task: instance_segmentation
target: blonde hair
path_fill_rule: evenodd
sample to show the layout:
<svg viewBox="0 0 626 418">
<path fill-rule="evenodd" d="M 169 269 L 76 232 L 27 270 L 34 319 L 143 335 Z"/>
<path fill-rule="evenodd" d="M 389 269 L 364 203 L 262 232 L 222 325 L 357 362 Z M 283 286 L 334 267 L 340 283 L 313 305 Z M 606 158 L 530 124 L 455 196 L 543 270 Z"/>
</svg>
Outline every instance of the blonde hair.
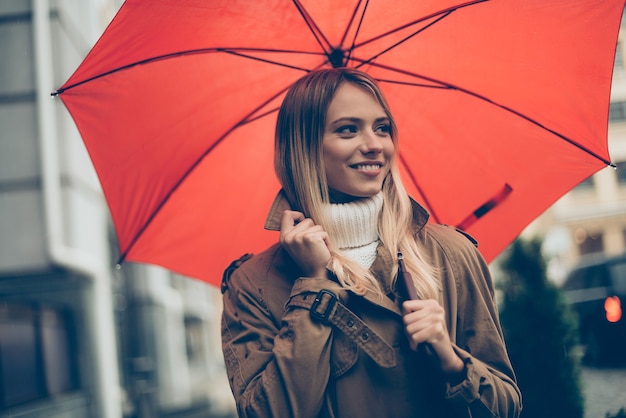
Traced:
<svg viewBox="0 0 626 418">
<path fill-rule="evenodd" d="M 337 233 L 324 208 L 330 201 L 323 156 L 322 143 L 326 122 L 327 110 L 338 88 L 344 83 L 351 83 L 364 89 L 373 95 L 386 113 L 390 121 L 390 132 L 397 154 L 398 150 L 397 128 L 386 101 L 376 81 L 367 74 L 355 69 L 345 68 L 334 68 L 311 72 L 297 81 L 288 91 L 279 111 L 275 136 L 275 156 L 274 165 L 277 176 L 294 210 L 300 211 L 324 228 L 329 235 L 331 244 L 329 248 L 332 256 L 329 268 L 337 277 L 342 286 L 358 294 L 363 294 L 368 290 L 382 297 L 383 291 L 378 281 L 371 272 L 340 253 L 332 242 Z M 383 184 L 383 205 L 378 224 L 379 237 L 384 249 L 389 252 L 394 262 L 393 277 L 397 272 L 397 251 L 402 252 L 405 266 L 413 278 L 418 296 L 422 298 L 436 298 L 439 288 L 434 269 L 421 253 L 413 235 L 412 221 L 413 217 L 411 201 L 401 181 L 396 158 L 391 162 L 391 169 Z"/>
</svg>

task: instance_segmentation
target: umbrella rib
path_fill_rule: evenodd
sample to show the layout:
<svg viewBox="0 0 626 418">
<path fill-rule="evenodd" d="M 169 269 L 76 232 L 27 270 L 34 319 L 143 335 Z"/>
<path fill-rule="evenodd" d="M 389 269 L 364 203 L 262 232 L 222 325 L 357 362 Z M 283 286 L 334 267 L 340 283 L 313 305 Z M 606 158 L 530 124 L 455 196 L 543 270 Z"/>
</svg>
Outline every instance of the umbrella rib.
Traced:
<svg viewBox="0 0 626 418">
<path fill-rule="evenodd" d="M 309 29 L 311 33 L 314 37 L 322 50 L 326 52 L 332 50 L 332 46 L 329 41 L 324 35 L 312 18 L 308 13 L 300 1 L 301 0 L 293 0 L 294 5 L 298 10 L 305 22 Z"/>
<path fill-rule="evenodd" d="M 386 79 L 380 78 L 376 78 L 377 81 L 380 82 L 389 84 L 406 85 L 406 86 L 419 87 L 438 89 L 452 89 L 447 85 L 443 84 L 441 85 L 437 85 L 422 83 L 413 82 L 409 82 L 397 80 Z"/>
<path fill-rule="evenodd" d="M 447 83 L 425 76 L 420 75 L 404 70 L 382 64 L 369 62 L 372 66 L 424 80 L 437 84 L 438 86 L 429 86 L 427 87 L 455 90 L 491 104 L 517 116 L 542 129 L 558 137 L 584 152 L 590 155 L 610 167 L 616 167 L 615 164 L 593 151 L 582 145 L 570 138 L 546 126 L 534 119 L 520 112 L 477 93 L 453 84 Z M 405 82 L 396 82 L 402 84 L 412 84 Z M 393 82 L 388 80 L 380 80 L 378 81 Z M 415 86 L 423 86 L 416 83 Z"/>
<path fill-rule="evenodd" d="M 414 175 L 408 164 L 400 152 L 399 152 L 398 157 L 404 168 L 407 174 L 413 185 L 417 188 L 418 192 L 421 196 L 424 204 L 428 207 L 429 213 L 433 218 L 436 223 L 441 223 L 440 220 L 435 211 L 427 196 L 422 188 L 419 184 L 416 177 Z"/>
<path fill-rule="evenodd" d="M 369 4 L 369 0 L 366 0 L 355 33 L 351 45 L 348 49 L 348 56 L 346 57 L 346 61 L 349 61 L 351 55 L 354 48 L 356 44 L 356 40 L 360 31 L 365 14 Z M 359 0 L 355 7 L 352 15 L 347 25 L 344 33 L 341 40 L 340 44 L 343 45 L 351 27 L 352 26 L 358 11 L 363 0 Z"/>
<path fill-rule="evenodd" d="M 279 110 L 279 107 L 274 108 L 266 111 L 257 115 L 256 112 L 263 108 L 270 101 L 267 101 L 261 105 L 261 106 L 254 110 L 245 117 L 241 119 L 239 123 L 235 125 L 235 128 L 252 122 L 257 120 L 265 116 L 275 112 Z M 306 69 L 305 71 L 309 72 L 318 70 L 326 64 L 323 63 L 311 69 Z M 272 100 L 286 90 L 286 89 L 278 93 L 278 95 L 272 97 L 270 100 Z M 220 142 L 223 138 L 218 139 Z"/>
<path fill-rule="evenodd" d="M 237 126 L 241 126 L 255 121 L 264 117 L 270 114 L 278 111 L 280 109 L 277 107 L 275 107 L 260 114 L 253 117 L 252 118 L 253 114 L 251 114 L 240 122 Z"/>
<path fill-rule="evenodd" d="M 292 69 L 308 72 L 309 70 L 308 68 L 300 67 L 267 59 L 241 53 L 233 49 L 227 49 L 220 51 L 227 53 L 238 56 L 270 64 Z M 310 52 L 306 53 L 302 54 L 322 55 L 319 53 L 315 53 Z M 281 52 L 296 53 L 301 53 L 303 52 L 291 51 L 283 51 Z M 269 52 L 264 50 L 263 50 L 263 52 Z M 245 50 L 244 48 L 240 50 Z M 272 52 L 277 52 L 276 50 Z"/>
<path fill-rule="evenodd" d="M 420 23 L 438 16 L 443 15 L 443 17 L 447 17 L 451 13 L 457 10 L 482 3 L 491 0 L 474 0 L 432 13 L 428 15 L 408 23 L 364 41 L 354 46 L 355 49 L 395 33 L 409 27 Z M 427 27 L 432 25 L 430 23 Z M 421 32 L 421 30 L 417 32 L 416 33 Z M 410 37 L 415 34 L 408 36 Z"/>
<path fill-rule="evenodd" d="M 368 59 L 360 63 L 356 68 L 360 68 L 364 65 L 368 64 L 382 55 L 398 46 L 427 29 L 440 21 L 450 15 L 454 11 L 449 11 L 444 14 L 440 16 L 435 20 L 424 27 L 420 29 L 394 44 L 374 55 Z"/>
<path fill-rule="evenodd" d="M 189 55 L 219 52 L 226 53 L 267 63 L 288 68 L 304 71 L 311 71 L 307 68 L 304 68 L 246 54 L 241 52 L 254 52 L 277 53 L 313 55 L 326 55 L 318 52 L 308 52 L 292 50 L 265 49 L 247 48 L 201 48 L 170 53 L 148 58 L 118 67 L 96 75 L 59 89 L 50 94 L 53 96 L 58 96 L 66 91 L 87 83 L 100 78 L 141 65 L 156 61 L 174 58 L 185 55 Z"/>
<path fill-rule="evenodd" d="M 117 264 L 122 264 L 131 250 L 158 214 L 174 193 L 186 179 L 213 149 L 217 146 L 236 129 L 240 126 L 258 119 L 269 114 L 273 113 L 274 109 L 252 118 L 251 117 L 268 104 L 286 91 L 291 86 L 289 85 L 282 89 L 255 108 L 236 123 L 221 136 L 209 147 L 205 150 L 172 187 L 152 212 L 142 227 L 135 234 L 125 250 L 120 256 Z"/>
</svg>

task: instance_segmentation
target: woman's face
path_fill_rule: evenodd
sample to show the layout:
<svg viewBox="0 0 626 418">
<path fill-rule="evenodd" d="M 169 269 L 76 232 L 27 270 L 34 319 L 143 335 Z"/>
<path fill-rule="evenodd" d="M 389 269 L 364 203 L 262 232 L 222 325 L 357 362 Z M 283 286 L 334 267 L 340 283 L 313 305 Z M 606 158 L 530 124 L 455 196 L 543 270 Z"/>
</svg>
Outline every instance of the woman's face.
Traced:
<svg viewBox="0 0 626 418">
<path fill-rule="evenodd" d="M 322 146 L 326 173 L 329 189 L 354 197 L 370 197 L 376 195 L 382 188 L 383 181 L 388 173 L 394 152 L 394 146 L 390 133 L 390 122 L 384 110 L 371 93 L 356 85 L 349 83 L 343 83 L 336 92 L 327 111 L 326 123 Z"/>
</svg>

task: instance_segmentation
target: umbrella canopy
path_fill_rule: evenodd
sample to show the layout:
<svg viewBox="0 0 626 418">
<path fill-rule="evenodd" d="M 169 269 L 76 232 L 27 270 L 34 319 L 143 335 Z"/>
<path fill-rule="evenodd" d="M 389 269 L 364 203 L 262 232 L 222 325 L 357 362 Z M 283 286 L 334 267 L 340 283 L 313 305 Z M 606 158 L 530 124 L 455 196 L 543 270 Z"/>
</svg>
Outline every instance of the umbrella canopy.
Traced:
<svg viewBox="0 0 626 418">
<path fill-rule="evenodd" d="M 185 275 L 217 284 L 228 262 L 246 252 L 258 252 L 278 239 L 276 233 L 263 230 L 264 218 L 279 187 L 272 166 L 276 111 L 288 87 L 309 70 L 331 66 L 358 67 L 379 80 L 399 125 L 401 171 L 410 194 L 430 211 L 432 221 L 458 226 L 474 236 L 488 262 L 517 237 L 523 228 L 568 190 L 610 162 L 607 146 L 608 109 L 614 56 L 624 0 L 486 0 L 464 1 L 301 0 L 213 1 L 189 0 L 127 0 L 82 64 L 57 92 L 73 117 L 94 164 L 112 215 L 123 259 L 160 265 Z"/>
</svg>

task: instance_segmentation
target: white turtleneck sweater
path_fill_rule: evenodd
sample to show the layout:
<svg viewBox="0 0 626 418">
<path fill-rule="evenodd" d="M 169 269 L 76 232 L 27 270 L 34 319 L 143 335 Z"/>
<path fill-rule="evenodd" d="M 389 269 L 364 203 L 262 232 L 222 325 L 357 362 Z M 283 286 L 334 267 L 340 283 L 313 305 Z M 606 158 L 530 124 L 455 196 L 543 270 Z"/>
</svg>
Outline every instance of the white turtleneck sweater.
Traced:
<svg viewBox="0 0 626 418">
<path fill-rule="evenodd" d="M 332 220 L 339 236 L 334 237 L 335 244 L 344 255 L 352 259 L 367 269 L 371 266 L 376 257 L 376 252 L 379 237 L 377 228 L 379 215 L 382 208 L 383 200 L 382 192 L 380 192 L 371 198 L 359 200 L 342 204 L 331 204 L 330 207 Z"/>
</svg>

